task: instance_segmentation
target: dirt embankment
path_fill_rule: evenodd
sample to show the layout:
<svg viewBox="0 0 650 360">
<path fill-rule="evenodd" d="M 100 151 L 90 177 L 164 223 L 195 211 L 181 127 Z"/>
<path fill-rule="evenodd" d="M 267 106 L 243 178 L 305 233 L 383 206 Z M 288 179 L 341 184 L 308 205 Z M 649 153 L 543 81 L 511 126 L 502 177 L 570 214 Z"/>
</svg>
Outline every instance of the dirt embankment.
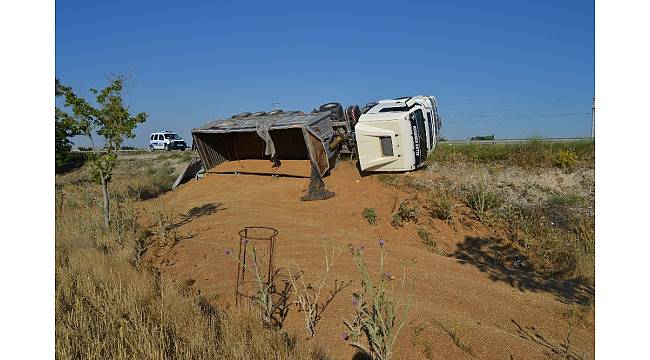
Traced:
<svg viewBox="0 0 650 360">
<path fill-rule="evenodd" d="M 314 280 L 322 271 L 324 264 L 322 239 L 330 239 L 345 249 L 349 245 L 365 245 L 366 257 L 372 271 L 377 269 L 379 256 L 377 241 L 384 238 L 388 252 L 388 270 L 399 274 L 402 260 L 408 261 L 407 278 L 413 285 L 414 303 L 395 350 L 395 359 L 452 359 L 459 358 L 502 359 L 545 359 L 564 348 L 569 328 L 567 317 L 576 302 L 588 302 L 593 290 L 572 283 L 545 280 L 480 259 L 492 259 L 481 244 L 496 231 L 474 223 L 454 229 L 443 221 L 433 220 L 427 224 L 436 243 L 436 250 L 431 252 L 418 235 L 418 224 L 408 223 L 397 229 L 390 225 L 391 216 L 400 201 L 417 195 L 381 183 L 374 177 L 361 177 L 353 164 L 341 163 L 325 180 L 327 188 L 337 196 L 326 201 L 304 202 L 299 201 L 310 180 L 304 178 L 210 174 L 198 181 L 193 180 L 158 198 L 144 203 L 140 210 L 143 222 L 158 235 L 160 219 L 173 225 L 174 240 L 163 240 L 156 234 L 147 252 L 148 259 L 166 275 L 187 284 L 207 299 L 226 305 L 233 305 L 237 262 L 224 254 L 225 249 L 238 247 L 238 231 L 247 226 L 268 226 L 279 230 L 275 262 L 281 266 L 298 265 Z M 357 281 L 336 298 L 319 323 L 315 339 L 336 359 L 351 359 L 355 352 L 340 337 L 346 329 L 341 320 L 352 315 L 351 293 L 359 285 Z M 583 312 L 581 306 L 579 319 L 572 321 L 570 352 L 593 359 L 594 348 L 593 307 Z M 334 277 L 343 280 L 359 280 L 351 256 L 344 251 L 334 267 Z M 293 310 L 288 317 L 285 329 L 301 338 L 306 337 L 301 315 Z M 361 214 L 366 207 L 375 209 L 379 220 L 377 225 L 371 227 Z M 476 261 L 462 261 L 446 255 L 461 252 Z"/>
</svg>

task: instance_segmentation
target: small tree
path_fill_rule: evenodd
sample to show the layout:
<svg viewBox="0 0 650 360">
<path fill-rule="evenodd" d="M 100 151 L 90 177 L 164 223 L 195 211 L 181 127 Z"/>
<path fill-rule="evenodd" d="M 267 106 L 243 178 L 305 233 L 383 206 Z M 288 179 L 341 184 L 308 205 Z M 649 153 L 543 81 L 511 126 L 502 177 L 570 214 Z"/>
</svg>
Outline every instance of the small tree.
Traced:
<svg viewBox="0 0 650 360">
<path fill-rule="evenodd" d="M 88 159 L 91 166 L 91 171 L 94 179 L 101 184 L 103 196 L 103 209 L 104 223 L 107 228 L 110 224 L 110 200 L 108 187 L 117 158 L 117 151 L 125 138 L 135 138 L 133 131 L 138 123 L 144 123 L 149 115 L 145 113 L 139 113 L 133 117 L 130 113 L 128 106 L 124 105 L 123 94 L 125 80 L 124 76 L 115 76 L 108 86 L 102 90 L 89 89 L 95 95 L 96 107 L 91 104 L 83 98 L 75 94 L 71 88 L 60 83 L 57 78 L 56 85 L 56 96 L 63 96 L 65 100 L 64 107 L 72 109 L 72 115 L 58 108 L 56 113 L 57 120 L 73 124 L 78 132 L 87 136 L 92 144 L 93 152 Z M 93 132 L 103 137 L 106 145 L 98 153 L 93 138 Z"/>
<path fill-rule="evenodd" d="M 73 144 L 70 138 L 81 134 L 76 122 L 69 118 L 66 113 L 57 108 L 55 111 L 55 166 L 58 171 L 66 166 L 70 162 L 72 146 Z M 57 97 L 62 96 L 61 87 L 58 79 L 56 79 L 55 93 Z"/>
</svg>

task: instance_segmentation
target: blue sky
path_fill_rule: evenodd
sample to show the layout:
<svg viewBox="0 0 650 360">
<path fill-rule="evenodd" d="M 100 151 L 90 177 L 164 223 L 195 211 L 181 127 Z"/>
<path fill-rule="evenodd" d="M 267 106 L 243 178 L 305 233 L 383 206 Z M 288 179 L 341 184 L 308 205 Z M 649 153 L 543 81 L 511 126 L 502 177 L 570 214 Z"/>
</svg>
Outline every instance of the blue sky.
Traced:
<svg viewBox="0 0 650 360">
<path fill-rule="evenodd" d="M 137 138 L 126 142 L 130 145 L 147 146 L 149 133 L 156 130 L 174 130 L 189 139 L 191 129 L 207 121 L 245 111 L 269 110 L 276 100 L 284 110 L 308 110 L 329 101 L 360 105 L 377 99 L 420 94 L 434 95 L 438 98 L 443 119 L 443 136 L 449 139 L 461 139 L 476 135 L 495 134 L 497 138 L 540 136 L 564 137 L 589 135 L 591 128 L 591 100 L 594 94 L 594 2 L 569 0 L 536 2 L 522 1 L 329 1 L 325 2 L 295 1 L 226 2 L 214 1 L 94 1 L 56 0 L 56 76 L 85 96 L 89 87 L 104 87 L 110 73 L 128 74 L 130 78 L 127 99 L 133 111 L 149 113 L 149 120 L 136 129 Z"/>
</svg>

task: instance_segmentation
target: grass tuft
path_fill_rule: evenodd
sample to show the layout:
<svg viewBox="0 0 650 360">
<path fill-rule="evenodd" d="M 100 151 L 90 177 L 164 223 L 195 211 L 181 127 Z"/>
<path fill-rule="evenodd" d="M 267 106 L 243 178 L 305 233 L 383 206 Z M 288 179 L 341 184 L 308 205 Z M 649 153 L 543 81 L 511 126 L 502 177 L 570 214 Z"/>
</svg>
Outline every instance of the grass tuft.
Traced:
<svg viewBox="0 0 650 360">
<path fill-rule="evenodd" d="M 465 188 L 464 193 L 464 198 L 466 205 L 474 211 L 474 213 L 479 221 L 484 221 L 490 212 L 498 208 L 503 204 L 503 200 L 499 195 L 499 194 L 489 189 L 486 185 L 481 183 L 477 185 L 470 185 Z"/>
<path fill-rule="evenodd" d="M 376 225 L 378 217 L 374 208 L 364 208 L 362 215 L 367 222 L 371 225 Z"/>
</svg>

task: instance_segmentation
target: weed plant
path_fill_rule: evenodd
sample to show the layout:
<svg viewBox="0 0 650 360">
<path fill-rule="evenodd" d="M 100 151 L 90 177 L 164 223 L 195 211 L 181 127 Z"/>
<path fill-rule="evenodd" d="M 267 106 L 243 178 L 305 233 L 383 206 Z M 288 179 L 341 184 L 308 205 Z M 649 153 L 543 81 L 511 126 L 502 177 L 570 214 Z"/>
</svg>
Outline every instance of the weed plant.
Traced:
<svg viewBox="0 0 650 360">
<path fill-rule="evenodd" d="M 378 217 L 374 208 L 364 208 L 362 215 L 367 222 L 371 225 L 376 225 Z"/>
<path fill-rule="evenodd" d="M 481 184 L 469 185 L 464 190 L 464 199 L 467 206 L 472 209 L 478 220 L 482 222 L 485 220 L 488 213 L 498 208 L 503 204 L 503 200 L 497 193 L 492 191 L 484 184 L 480 183 Z"/>
<path fill-rule="evenodd" d="M 422 227 L 419 227 L 417 231 L 418 231 L 418 235 L 421 239 L 425 245 L 431 249 L 435 248 L 436 244 L 435 240 L 431 238 L 431 236 L 427 229 Z"/>
<path fill-rule="evenodd" d="M 414 201 L 405 201 L 400 202 L 399 207 L 393 215 L 391 219 L 391 225 L 397 228 L 403 226 L 405 222 L 410 222 L 417 223 L 418 221 L 419 211 Z"/>
<path fill-rule="evenodd" d="M 356 290 L 353 295 L 352 302 L 355 309 L 352 320 L 343 320 L 350 333 L 343 334 L 344 339 L 352 346 L 363 352 L 369 359 L 387 360 L 391 358 L 394 345 L 398 335 L 406 320 L 412 301 L 412 294 L 406 294 L 406 264 L 402 270 L 402 275 L 400 279 L 396 279 L 394 275 L 389 272 L 385 272 L 384 263 L 386 253 L 384 240 L 380 240 L 380 264 L 378 276 L 374 279 L 370 275 L 364 256 L 364 249 L 351 247 L 351 251 L 358 271 L 361 276 L 361 288 Z M 399 289 L 395 289 L 394 283 L 399 282 Z"/>
<path fill-rule="evenodd" d="M 299 310 L 303 315 L 305 323 L 306 329 L 310 337 L 315 336 L 318 323 L 328 306 L 340 292 L 351 285 L 351 281 L 340 281 L 336 278 L 330 286 L 328 282 L 331 270 L 336 260 L 341 253 L 341 249 L 332 242 L 330 251 L 324 241 L 324 253 L 325 267 L 321 277 L 318 281 L 312 282 L 308 281 L 304 272 L 297 266 L 297 271 L 289 272 L 289 277 L 292 291 L 295 297 L 295 302 L 299 306 Z"/>
</svg>

